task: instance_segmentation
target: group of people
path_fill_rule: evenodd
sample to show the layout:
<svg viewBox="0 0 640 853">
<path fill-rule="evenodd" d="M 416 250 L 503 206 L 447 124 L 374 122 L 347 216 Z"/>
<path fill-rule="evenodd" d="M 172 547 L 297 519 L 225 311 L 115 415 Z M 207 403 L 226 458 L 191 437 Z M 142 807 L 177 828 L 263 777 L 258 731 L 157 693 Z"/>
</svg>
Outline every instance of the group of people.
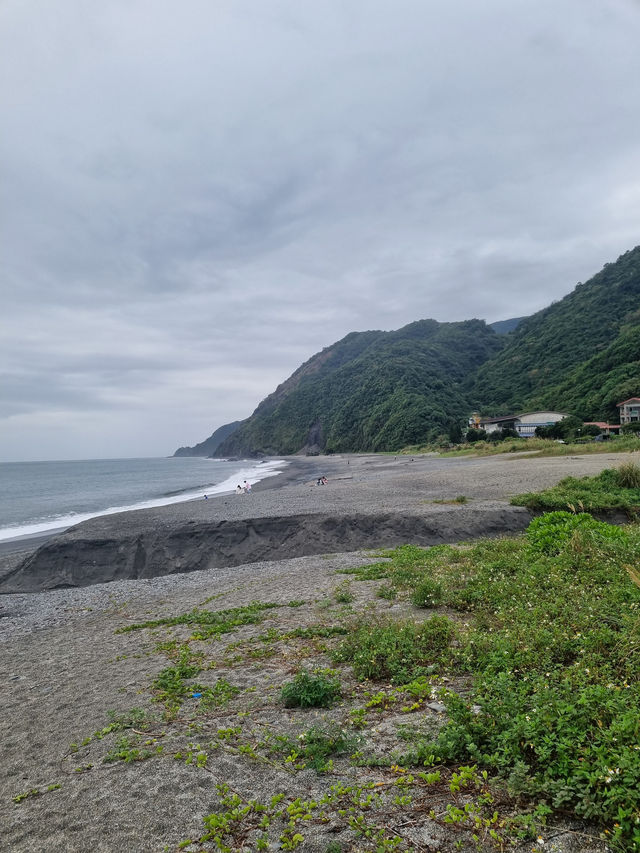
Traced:
<svg viewBox="0 0 640 853">
<path fill-rule="evenodd" d="M 249 494 L 251 491 L 251 484 L 245 479 L 243 485 L 238 484 L 236 488 L 236 494 Z"/>
<path fill-rule="evenodd" d="M 318 478 L 317 483 L 318 486 L 322 485 L 326 485 L 327 483 L 328 482 L 326 477 L 324 476 L 322 476 Z"/>
</svg>

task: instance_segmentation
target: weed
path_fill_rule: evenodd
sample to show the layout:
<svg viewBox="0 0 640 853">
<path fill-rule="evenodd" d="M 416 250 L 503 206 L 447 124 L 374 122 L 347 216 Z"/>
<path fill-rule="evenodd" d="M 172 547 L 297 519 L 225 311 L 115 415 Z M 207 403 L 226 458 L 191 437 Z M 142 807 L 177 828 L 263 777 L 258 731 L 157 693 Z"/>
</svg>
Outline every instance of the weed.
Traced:
<svg viewBox="0 0 640 853">
<path fill-rule="evenodd" d="M 319 671 L 312 673 L 302 670 L 295 677 L 292 681 L 283 685 L 281 692 L 281 698 L 287 707 L 298 707 L 302 708 L 315 707 L 328 707 L 335 703 L 341 694 L 340 681 L 328 671 Z"/>
<path fill-rule="evenodd" d="M 119 628 L 115 633 L 124 633 L 142 629 L 163 626 L 188 625 L 198 626 L 199 630 L 192 635 L 196 639 L 206 639 L 230 632 L 243 625 L 259 623 L 262 619 L 262 611 L 281 606 L 274 603 L 267 603 L 253 602 L 248 606 L 218 611 L 211 611 L 195 609 L 179 616 L 162 618 Z"/>
<path fill-rule="evenodd" d="M 286 756 L 285 762 L 297 769 L 303 769 L 309 767 L 320 773 L 326 773 L 333 768 L 333 757 L 349 754 L 355 751 L 360 741 L 359 736 L 335 723 L 325 726 L 314 726 L 294 739 L 287 736 L 278 736 L 271 747 L 271 751 Z"/>
<path fill-rule="evenodd" d="M 352 603 L 355 597 L 351 589 L 350 581 L 344 579 L 334 590 L 333 594 L 337 603 Z"/>
<path fill-rule="evenodd" d="M 31 797 L 39 796 L 43 793 L 37 788 L 33 788 L 21 793 L 16 795 L 12 798 L 14 803 L 19 804 L 25 800 Z"/>
<path fill-rule="evenodd" d="M 451 552 L 436 553 L 433 566 L 449 605 L 473 612 L 472 623 L 459 637 L 460 646 L 454 650 L 455 666 L 474 675 L 474 688 L 467 698 L 445 692 L 448 720 L 433 741 L 418 741 L 401 761 L 420 765 L 435 761 L 470 761 L 492 769 L 505 778 L 512 791 L 540 799 L 584 819 L 599 821 L 607 827 L 607 838 L 627 850 L 640 849 L 640 820 L 636 792 L 640 785 L 640 752 L 637 748 L 637 721 L 640 716 L 640 659 L 637 653 L 640 641 L 640 589 L 632 581 L 627 568 L 639 564 L 640 532 L 631 526 L 623 530 L 585 516 L 553 512 L 532 522 L 525 538 L 480 542 L 465 551 L 462 563 L 450 565 Z M 475 821 L 474 815 L 465 815 L 465 826 Z M 449 818 L 463 817 L 452 810 Z"/>
<path fill-rule="evenodd" d="M 410 681 L 418 676 L 430 673 L 446 658 L 446 653 L 455 633 L 453 624 L 445 616 L 435 616 L 421 624 L 409 621 L 379 620 L 373 623 L 369 621 L 356 624 L 351 632 L 334 653 L 334 660 L 351 663 L 355 674 L 359 679 L 389 680 L 397 684 Z"/>
<path fill-rule="evenodd" d="M 397 598 L 398 592 L 397 588 L 391 584 L 386 583 L 379 586 L 376 592 L 377 597 L 382 598 L 388 600 L 393 600 Z"/>
<path fill-rule="evenodd" d="M 616 470 L 616 481 L 620 488 L 640 490 L 640 466 L 632 462 L 627 462 L 619 466 Z"/>
<path fill-rule="evenodd" d="M 437 606 L 442 602 L 443 596 L 443 588 L 441 583 L 429 577 L 425 577 L 414 590 L 411 597 L 411 601 L 415 606 L 427 608 L 432 608 Z"/>
<path fill-rule="evenodd" d="M 139 749 L 138 745 L 140 741 L 124 736 L 117 741 L 115 746 L 107 752 L 103 759 L 104 762 L 122 761 L 126 763 L 130 763 L 136 761 L 143 761 L 153 756 L 155 751 L 147 749 Z"/>
<path fill-rule="evenodd" d="M 234 698 L 239 694 L 240 688 L 233 685 L 224 678 L 218 678 L 213 688 L 199 686 L 200 698 L 200 706 L 202 710 L 207 710 L 211 708 L 224 707 Z"/>
<path fill-rule="evenodd" d="M 351 568 L 337 571 L 340 574 L 347 574 L 354 575 L 357 580 L 363 581 L 383 579 L 389 576 L 388 565 L 386 562 L 372 564 L 365 566 Z"/>
</svg>

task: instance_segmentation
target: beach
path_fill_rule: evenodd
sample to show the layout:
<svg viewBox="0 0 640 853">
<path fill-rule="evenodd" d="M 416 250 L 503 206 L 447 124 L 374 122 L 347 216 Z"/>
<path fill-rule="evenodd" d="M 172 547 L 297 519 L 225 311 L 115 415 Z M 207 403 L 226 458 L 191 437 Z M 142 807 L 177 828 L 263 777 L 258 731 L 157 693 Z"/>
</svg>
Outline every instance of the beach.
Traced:
<svg viewBox="0 0 640 853">
<path fill-rule="evenodd" d="M 126 551 L 129 542 L 178 530 L 183 547 L 164 574 L 75 587 L 0 595 L 1 738 L 0 809 L 3 849 L 14 851 L 136 851 L 213 850 L 212 842 L 183 843 L 204 836 L 206 815 L 222 810 L 219 785 L 228 785 L 244 804 L 252 799 L 266 804 L 275 793 L 283 793 L 283 803 L 321 798 L 334 785 L 374 784 L 384 791 L 391 782 L 387 768 L 358 768 L 344 756 L 336 759 L 329 773 L 297 768 L 273 747 L 286 736 L 294 741 L 312 726 L 346 726 L 352 711 L 367 704 L 363 689 L 343 666 L 340 670 L 343 701 L 333 709 L 286 709 L 279 698 L 281 686 L 301 668 L 331 667 L 332 629 L 359 615 L 427 618 L 405 601 L 380 598 L 377 580 L 350 583 L 351 602 L 340 601 L 347 570 L 380 559 L 365 545 L 340 549 L 326 545 L 357 540 L 356 533 L 336 533 L 336 519 L 350 519 L 366 528 L 367 520 L 415 518 L 449 542 L 475 535 L 500 535 L 501 518 L 507 531 L 523 529 L 530 517 L 525 510 L 509 507 L 508 496 L 549 486 L 568 475 L 592 475 L 631 458 L 615 454 L 545 458 L 507 454 L 477 459 L 376 456 L 295 458 L 281 476 L 263 481 L 247 495 L 230 495 L 92 520 L 51 540 L 25 542 L 22 550 L 2 553 L 0 575 L 6 576 L 40 544 L 53 548 L 62 539 L 66 562 L 74 552 L 86 556 L 95 542 L 118 541 Z M 260 540 L 258 519 L 301 519 L 295 553 L 283 542 L 270 544 L 270 558 L 228 564 L 179 572 L 189 528 L 201 533 L 223 524 L 246 528 L 248 540 Z M 197 696 L 185 695 L 177 716 L 167 715 L 152 683 L 174 662 L 172 648 L 186 641 L 199 662 L 198 681 L 211 689 L 228 685 L 218 704 L 204 709 Z M 246 612 L 254 601 L 269 605 L 251 621 L 212 637 L 192 641 L 188 624 L 161 624 L 117 634 L 117 630 L 199 609 Z M 397 811 L 381 802 L 379 819 L 420 850 L 476 849 L 471 837 L 428 818 L 406 827 Z M 322 819 L 314 812 L 300 831 L 299 850 L 325 853 L 335 841 L 343 851 L 362 849 L 340 815 L 337 800 Z M 361 748 L 386 757 L 397 747 L 397 726 L 408 719 L 393 708 L 357 732 Z M 557 852 L 605 850 L 588 828 L 567 823 L 553 837 Z M 432 731 L 443 723 L 443 709 L 436 701 L 422 705 L 410 721 Z M 256 850 L 257 831 L 245 815 L 230 849 Z M 287 827 L 274 811 L 273 826 L 279 828 L 265 849 L 276 849 Z M 436 814 L 446 801 L 446 791 L 429 792 Z M 396 545 L 393 527 L 379 536 Z M 326 518 L 333 519 L 333 527 L 320 535 Z M 467 503 L 436 503 L 466 496 Z M 106 732 L 115 715 L 120 723 Z M 316 485 L 323 474 L 328 485 Z"/>
</svg>

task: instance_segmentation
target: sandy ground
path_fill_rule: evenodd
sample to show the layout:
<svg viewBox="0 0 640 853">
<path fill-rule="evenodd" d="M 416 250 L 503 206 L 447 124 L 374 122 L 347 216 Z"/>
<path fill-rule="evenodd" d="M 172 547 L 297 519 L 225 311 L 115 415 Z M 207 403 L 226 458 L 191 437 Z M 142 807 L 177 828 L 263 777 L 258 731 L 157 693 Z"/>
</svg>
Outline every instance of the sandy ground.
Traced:
<svg viewBox="0 0 640 853">
<path fill-rule="evenodd" d="M 427 851 L 476 850 L 468 831 L 446 827 L 441 818 L 448 796 L 446 788 L 414 791 L 422 807 L 409 816 L 384 794 L 395 790 L 390 770 L 357 768 L 346 758 L 337 758 L 329 773 L 320 774 L 274 748 L 286 735 L 294 742 L 314 725 L 341 727 L 362 741 L 357 749 L 384 756 L 403 746 L 398 733 L 408 726 L 417 731 L 433 731 L 443 721 L 438 702 L 423 702 L 414 712 L 401 714 L 393 702 L 383 713 L 366 711 L 363 730 L 350 728 L 351 712 L 367 705 L 366 689 L 340 668 L 343 700 L 333 710 L 287 710 L 278 696 L 282 685 L 299 669 L 330 666 L 329 650 L 340 640 L 283 636 L 301 626 L 348 626 L 359 613 L 375 619 L 375 613 L 422 618 L 409 604 L 378 598 L 379 581 L 350 582 L 353 601 L 341 601 L 342 570 L 372 561 L 368 552 L 314 556 L 36 594 L 0 596 L 0 744 L 0 849 L 10 851 L 176 851 L 181 843 L 204 836 L 204 817 L 221 809 L 217 784 L 226 784 L 245 802 L 254 798 L 267 805 L 275 792 L 284 794 L 280 809 L 299 798 L 316 800 L 335 786 L 374 783 L 381 798 L 374 808 L 359 811 L 374 829 L 404 838 L 405 848 Z M 591 474 L 628 460 L 627 454 L 545 459 L 502 457 L 471 460 L 377 457 L 299 461 L 283 489 L 267 488 L 244 498 L 192 503 L 166 509 L 157 519 L 186 515 L 300 511 L 300 505 L 343 507 L 377 503 L 397 507 L 464 494 L 473 500 L 494 499 L 550 485 L 568 474 Z M 189 648 L 202 655 L 198 681 L 210 687 L 228 684 L 239 691 L 217 707 L 205 709 L 190 694 L 173 720 L 163 719 L 163 705 L 154 700 L 153 681 L 171 662 L 171 647 L 157 648 L 162 641 L 187 642 L 192 630 L 184 626 L 162 626 L 116 634 L 116 629 L 202 607 L 212 610 L 243 607 L 255 600 L 279 605 L 263 612 L 261 624 L 245 625 L 214 640 L 189 642 Z M 317 852 L 375 850 L 374 843 L 356 835 L 339 809 L 349 808 L 351 792 L 314 811 L 310 819 L 295 826 L 303 837 L 296 849 Z M 586 827 L 563 825 L 547 831 L 544 851 L 604 851 Z M 237 821 L 225 842 L 231 850 L 256 850 L 258 834 L 250 815 Z M 108 711 L 130 714 L 132 708 L 142 708 L 152 722 L 95 737 L 109 722 Z M 286 849 L 287 825 L 274 806 L 267 850 Z M 211 840 L 181 847 L 189 851 L 217 849 Z M 330 480 L 325 488 L 312 485 L 321 468 Z M 130 760 L 104 761 L 119 748 Z M 18 558 L 15 553 L 3 556 L 5 568 Z M 498 806 L 506 812 L 512 807 L 506 800 Z M 517 849 L 532 851 L 531 841 Z"/>
</svg>

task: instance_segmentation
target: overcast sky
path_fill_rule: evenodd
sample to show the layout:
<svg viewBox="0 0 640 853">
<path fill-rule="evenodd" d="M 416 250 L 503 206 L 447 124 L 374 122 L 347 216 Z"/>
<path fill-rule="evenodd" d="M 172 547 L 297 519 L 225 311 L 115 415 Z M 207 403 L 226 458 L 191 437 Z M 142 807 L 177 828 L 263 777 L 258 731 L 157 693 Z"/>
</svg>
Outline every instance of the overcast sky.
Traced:
<svg viewBox="0 0 640 853">
<path fill-rule="evenodd" d="M 479 317 L 491 321 L 529 314 L 562 297 L 640 241 L 640 3 L 635 0 L 168 0 L 4 0 L 0 7 L 1 175 L 0 459 L 13 460 L 169 455 L 180 445 L 200 442 L 221 424 L 248 416 L 257 404 L 306 359 L 351 331 L 398 328 L 421 317 L 449 321 Z"/>
</svg>

